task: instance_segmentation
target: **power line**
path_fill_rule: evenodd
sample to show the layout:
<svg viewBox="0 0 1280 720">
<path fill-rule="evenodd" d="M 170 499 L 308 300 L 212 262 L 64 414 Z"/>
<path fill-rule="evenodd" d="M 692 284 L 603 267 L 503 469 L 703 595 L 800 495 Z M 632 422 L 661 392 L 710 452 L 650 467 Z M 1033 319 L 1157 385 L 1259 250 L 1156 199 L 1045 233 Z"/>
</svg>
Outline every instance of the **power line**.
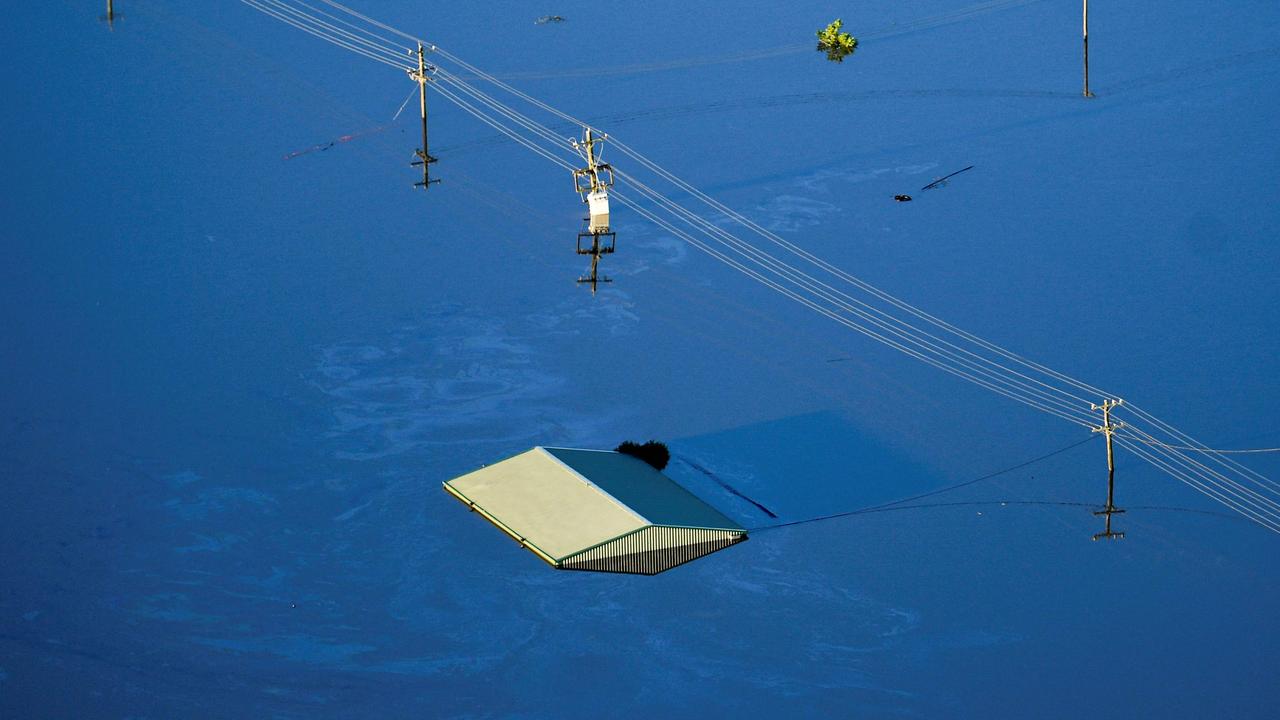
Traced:
<svg viewBox="0 0 1280 720">
<path fill-rule="evenodd" d="M 1083 508 L 1094 508 L 1094 504 L 1076 501 L 1003 499 L 999 500 L 928 503 L 878 508 L 834 516 L 813 519 L 809 521 L 801 521 L 795 524 L 862 514 L 872 514 L 910 510 L 939 508 L 1005 505 L 1028 506 L 1049 506 Z M 1202 509 L 1168 506 L 1149 505 L 1147 506 L 1130 506 L 1129 510 L 1142 511 L 1166 511 L 1199 514 L 1234 520 L 1245 521 L 1241 516 Z M 774 529 L 788 526 L 787 525 L 765 526 L 762 530 Z"/>
<path fill-rule="evenodd" d="M 813 52 L 814 44 L 805 42 L 773 46 L 720 55 L 698 56 L 664 61 L 608 67 L 582 67 L 560 71 L 535 71 L 504 74 L 507 80 L 520 80 L 597 77 L 663 71 L 776 58 L 791 55 Z M 856 33 L 860 41 L 890 38 L 955 23 L 986 13 L 1015 8 L 1042 1 L 1040 0 L 990 0 L 951 11 Z"/>
<path fill-rule="evenodd" d="M 1280 447 L 1245 449 L 1215 449 L 1203 447 L 1180 445 L 1175 445 L 1149 440 L 1144 440 L 1137 438 L 1130 438 L 1150 445 L 1154 445 L 1170 449 L 1190 451 L 1199 453 L 1210 454 L 1246 454 L 1269 453 L 1280 452 Z"/>
<path fill-rule="evenodd" d="M 615 191 L 614 195 L 621 203 L 630 207 L 647 219 L 683 239 L 690 244 L 753 279 L 837 322 L 937 368 L 1004 396 L 1079 425 L 1087 427 L 1089 423 L 1072 417 L 1055 408 L 1043 406 L 1031 400 L 916 351 L 859 324 L 767 277 L 711 247 L 659 217 Z"/>
<path fill-rule="evenodd" d="M 1139 457 L 1161 469 L 1172 476 L 1220 503 L 1251 519 L 1272 531 L 1280 533 L 1280 521 L 1276 520 L 1274 510 L 1268 512 L 1265 506 L 1242 496 L 1232 488 L 1215 482 L 1208 476 L 1200 472 L 1189 472 L 1176 464 L 1168 458 L 1155 455 L 1139 444 L 1117 439 L 1118 443 Z"/>
<path fill-rule="evenodd" d="M 618 173 L 652 208 L 614 192 L 617 199 L 646 219 L 752 279 L 849 328 L 930 365 L 1030 407 L 1080 425 L 1092 427 L 1095 419 L 1086 408 L 1114 396 L 952 325 L 827 262 L 724 205 L 613 137 L 610 143 L 642 167 L 737 224 L 834 278 L 826 281 L 750 243 L 712 221 L 681 205 L 630 173 Z M 1132 434 L 1115 438 L 1141 458 L 1270 529 L 1280 532 L 1280 502 L 1270 495 L 1279 485 L 1228 457 L 1219 454 L 1128 403 L 1124 406 L 1162 438 L 1142 429 L 1134 419 L 1123 424 Z M 405 70 L 397 43 L 386 34 L 423 44 L 433 53 L 556 118 L 593 130 L 592 126 L 517 89 L 431 43 L 359 13 L 333 0 L 319 0 L 342 14 L 335 15 L 298 0 L 240 0 L 249 6 L 349 51 Z M 440 65 L 433 68 L 438 92 L 460 109 L 565 170 L 575 169 L 560 156 L 570 151 L 564 139 L 545 125 L 484 92 Z M 1016 4 L 1011 0 L 995 0 L 958 11 L 955 16 Z M 831 284 L 842 281 L 868 297 L 860 298 Z M 1216 469 L 1188 455 L 1188 451 L 1203 455 Z M 921 321 L 933 331 L 915 325 Z"/>
<path fill-rule="evenodd" d="M 241 2 L 281 21 L 316 37 L 380 63 L 398 68 L 405 68 L 403 64 L 392 59 L 381 50 L 375 51 L 349 42 L 338 35 L 333 34 L 299 20 L 289 14 L 274 9 L 266 4 L 273 0 L 240 0 Z"/>
<path fill-rule="evenodd" d="M 618 175 L 689 224 L 726 244 L 753 263 L 788 280 L 824 300 L 929 354 L 936 355 L 1034 399 L 1037 407 L 1054 406 L 1067 415 L 1075 415 L 1074 422 L 1084 425 L 1091 424 L 1092 418 L 1086 411 L 1021 380 L 1028 380 L 1043 387 L 1051 387 L 931 334 L 843 292 L 786 263 L 755 248 L 663 196 L 619 169 Z M 1001 376 L 1001 370 L 1010 376 Z"/>
<path fill-rule="evenodd" d="M 1274 490 L 1280 489 L 1280 483 L 1275 482 L 1226 455 L 1216 454 L 1210 454 L 1207 458 L 1229 471 L 1236 472 L 1253 480 L 1269 487 Z M 1152 415 L 1141 408 L 1131 404 L 1128 409 L 1179 441 L 1202 448 L 1208 448 L 1205 444 Z"/>
<path fill-rule="evenodd" d="M 1033 465 L 1088 443 L 1095 439 L 1097 435 L 1091 435 L 1083 439 L 1053 451 L 985 475 L 938 489 L 889 502 L 864 507 L 849 511 L 799 520 L 754 527 L 749 529 L 750 532 L 755 532 L 834 519 L 854 515 L 875 512 L 923 499 L 947 493 Z"/>
</svg>

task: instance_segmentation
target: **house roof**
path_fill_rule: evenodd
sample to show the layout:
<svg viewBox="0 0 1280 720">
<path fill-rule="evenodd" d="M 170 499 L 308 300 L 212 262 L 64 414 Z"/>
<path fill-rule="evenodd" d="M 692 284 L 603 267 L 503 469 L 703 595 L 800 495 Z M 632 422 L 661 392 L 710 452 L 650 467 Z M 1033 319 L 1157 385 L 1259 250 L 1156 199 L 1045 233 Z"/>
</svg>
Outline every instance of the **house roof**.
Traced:
<svg viewBox="0 0 1280 720">
<path fill-rule="evenodd" d="M 651 524 L 734 530 L 741 530 L 741 527 L 645 462 L 629 455 L 616 452 L 548 447 L 546 451 L 644 518 Z"/>
<path fill-rule="evenodd" d="M 536 447 L 528 451 L 446 482 L 447 490 L 552 564 L 582 551 L 652 525 L 718 529 L 741 532 L 742 528 L 642 461 L 617 452 Z"/>
</svg>

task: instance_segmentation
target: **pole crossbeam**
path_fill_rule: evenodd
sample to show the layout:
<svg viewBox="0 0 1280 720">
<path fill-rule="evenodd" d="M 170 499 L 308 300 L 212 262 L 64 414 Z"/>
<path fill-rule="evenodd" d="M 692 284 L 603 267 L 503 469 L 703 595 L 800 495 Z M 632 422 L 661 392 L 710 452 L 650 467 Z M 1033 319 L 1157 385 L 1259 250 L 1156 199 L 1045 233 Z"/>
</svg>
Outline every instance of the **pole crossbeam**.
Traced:
<svg viewBox="0 0 1280 720">
<path fill-rule="evenodd" d="M 614 253 L 616 244 L 616 234 L 609 226 L 608 188 L 612 187 L 614 180 L 611 166 L 600 161 L 598 147 L 608 136 L 596 137 L 592 128 L 585 126 L 581 143 L 571 139 L 571 145 L 586 162 L 586 167 L 572 170 L 575 189 L 584 203 L 588 205 L 588 216 L 585 220 L 585 230 L 578 233 L 576 253 L 591 256 L 590 272 L 576 280 L 580 284 L 589 284 L 594 296 L 600 282 L 609 283 L 612 279 L 600 275 L 597 269 L 602 255 Z M 590 240 L 589 244 L 584 245 L 584 240 Z"/>
</svg>

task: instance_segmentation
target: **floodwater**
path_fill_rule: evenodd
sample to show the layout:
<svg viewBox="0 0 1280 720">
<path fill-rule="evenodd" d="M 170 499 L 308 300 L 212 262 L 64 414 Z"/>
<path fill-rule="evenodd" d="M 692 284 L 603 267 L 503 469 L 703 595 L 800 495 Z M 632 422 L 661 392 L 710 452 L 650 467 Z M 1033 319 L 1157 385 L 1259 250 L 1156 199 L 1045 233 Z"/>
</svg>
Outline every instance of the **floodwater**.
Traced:
<svg viewBox="0 0 1280 720">
<path fill-rule="evenodd" d="M 609 448 L 624 438 L 668 441 L 674 478 L 748 528 L 876 505 L 980 477 L 1081 441 L 1088 432 L 976 388 L 853 333 L 728 269 L 627 209 L 614 209 L 618 250 L 601 264 L 614 281 L 594 296 L 574 282 L 586 265 L 572 250 L 582 211 L 569 176 L 433 95 L 433 187 L 414 191 L 415 105 L 390 122 L 413 85 L 403 74 L 321 42 L 239 3 L 119 2 L 111 31 L 84 3 L 23 4 L 1 31 L 10 59 L 0 117 L 11 146 L 1 166 L 4 262 L 0 262 L 0 548 L 0 716 L 19 718 L 585 718 L 641 716 L 1270 717 L 1277 700 L 1277 537 L 1131 456 L 1119 455 L 1117 502 L 1137 508 L 1115 519 L 1124 541 L 1089 542 L 1102 523 L 1086 507 L 1028 502 L 1103 503 L 1107 479 L 1099 441 L 905 509 L 759 532 L 746 543 L 653 578 L 554 572 L 440 492 L 441 481 L 537 444 Z M 1222 447 L 1280 446 L 1277 136 L 1280 6 L 1240 1 L 1215 14 L 1192 2 L 1106 4 L 1091 11 L 1092 101 L 1080 98 L 1079 7 L 1070 2 L 760 3 L 425 4 L 397 0 L 359 8 L 411 31 L 604 130 L 805 249 L 961 327 L 1142 404 L 1200 439 Z M 863 42 L 838 66 L 807 46 L 836 14 Z M 1280 477 L 1274 454 L 1243 460 L 1268 478 Z M 931 180 L 972 164 L 944 187 L 920 192 Z"/>
</svg>

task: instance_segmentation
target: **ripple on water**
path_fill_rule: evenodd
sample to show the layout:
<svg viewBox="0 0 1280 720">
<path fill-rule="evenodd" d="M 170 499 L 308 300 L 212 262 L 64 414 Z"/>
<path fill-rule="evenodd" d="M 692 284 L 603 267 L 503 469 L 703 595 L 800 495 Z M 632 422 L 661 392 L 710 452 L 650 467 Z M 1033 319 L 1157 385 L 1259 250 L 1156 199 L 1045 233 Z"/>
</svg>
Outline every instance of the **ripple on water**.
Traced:
<svg viewBox="0 0 1280 720">
<path fill-rule="evenodd" d="M 422 323 L 399 327 L 376 344 L 365 341 L 341 344 L 319 350 L 320 360 L 310 378 L 312 385 L 333 400 L 330 426 L 322 436 L 338 458 L 361 461 L 392 457 L 426 447 L 490 442 L 535 444 L 552 436 L 558 441 L 574 440 L 564 435 L 568 428 L 590 426 L 572 417 L 559 402 L 566 379 L 551 369 L 555 364 L 532 338 L 546 338 L 539 328 L 563 323 L 582 309 L 568 303 L 561 308 L 543 309 L 519 320 L 502 321 L 477 311 L 452 307 L 428 314 Z M 516 328 L 530 325 L 527 333 Z"/>
</svg>

